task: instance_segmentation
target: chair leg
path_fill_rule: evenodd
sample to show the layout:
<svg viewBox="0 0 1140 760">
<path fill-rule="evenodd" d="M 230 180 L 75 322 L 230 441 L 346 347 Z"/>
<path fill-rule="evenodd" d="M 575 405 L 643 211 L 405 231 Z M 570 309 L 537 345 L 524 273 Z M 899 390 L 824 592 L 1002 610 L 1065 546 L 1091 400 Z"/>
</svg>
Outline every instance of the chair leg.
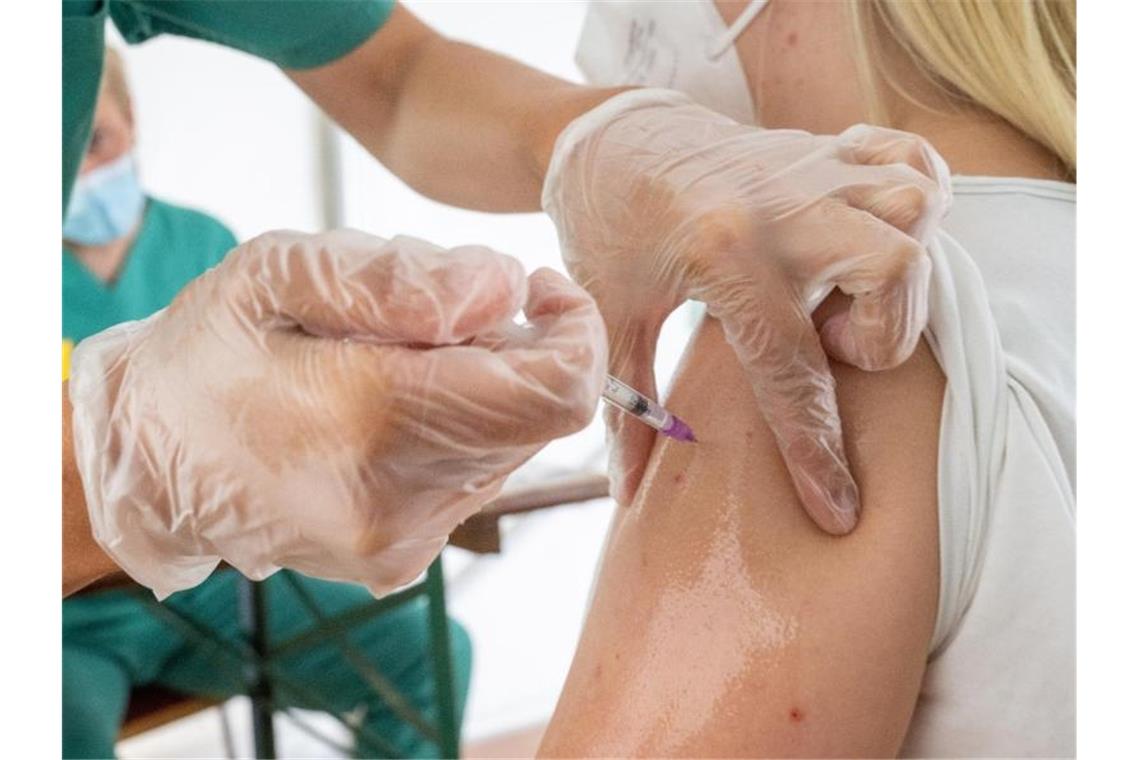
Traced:
<svg viewBox="0 0 1140 760">
<path fill-rule="evenodd" d="M 441 758 L 459 758 L 459 733 L 456 711 L 452 659 L 441 555 L 429 567 L 426 581 L 428 589 L 429 609 L 429 621 L 432 639 L 433 661 L 437 698 Z"/>
<path fill-rule="evenodd" d="M 237 756 L 236 746 L 234 740 L 233 734 L 227 712 L 227 703 L 223 702 L 217 706 L 220 720 L 225 757 L 229 760 L 236 760 Z"/>
<path fill-rule="evenodd" d="M 276 757 L 275 742 L 273 727 L 273 697 L 271 680 L 259 662 L 269 654 L 269 638 L 266 601 L 262 587 L 258 583 L 242 578 L 239 584 L 239 598 L 242 629 L 250 646 L 257 656 L 255 661 L 246 664 L 246 682 L 252 706 L 253 733 L 255 757 L 272 759 Z"/>
</svg>

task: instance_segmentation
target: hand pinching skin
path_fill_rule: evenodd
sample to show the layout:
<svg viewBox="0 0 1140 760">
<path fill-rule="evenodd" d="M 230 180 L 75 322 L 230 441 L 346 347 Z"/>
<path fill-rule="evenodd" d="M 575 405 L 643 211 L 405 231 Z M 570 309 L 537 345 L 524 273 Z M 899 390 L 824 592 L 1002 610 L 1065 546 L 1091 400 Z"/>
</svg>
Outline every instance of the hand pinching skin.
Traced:
<svg viewBox="0 0 1140 760">
<path fill-rule="evenodd" d="M 596 299 L 608 329 L 611 375 L 646 393 L 656 394 L 652 363 L 663 320 L 687 298 L 702 301 L 718 320 L 750 379 L 758 403 L 774 433 L 805 510 L 822 529 L 842 535 L 856 526 L 859 508 L 858 490 L 848 468 L 827 355 L 869 370 L 893 367 L 912 354 L 926 321 L 930 263 L 923 244 L 948 209 L 949 182 L 947 166 L 923 139 L 906 133 L 861 125 L 834 136 L 747 127 L 666 90 L 636 90 L 617 96 L 572 122 L 558 139 L 544 189 L 543 207 L 557 224 L 567 269 Z M 641 479 L 653 442 L 652 430 L 608 412 L 614 496 L 628 504 Z M 834 287 L 853 297 L 852 306 L 815 331 L 810 314 Z"/>
</svg>

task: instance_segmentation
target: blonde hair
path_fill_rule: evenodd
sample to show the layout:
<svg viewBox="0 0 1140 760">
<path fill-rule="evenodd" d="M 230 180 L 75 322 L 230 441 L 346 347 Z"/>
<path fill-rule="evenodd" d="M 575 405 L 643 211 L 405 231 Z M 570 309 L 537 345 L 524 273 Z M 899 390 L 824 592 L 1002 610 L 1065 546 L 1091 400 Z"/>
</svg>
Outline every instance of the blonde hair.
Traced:
<svg viewBox="0 0 1140 760">
<path fill-rule="evenodd" d="M 107 46 L 105 50 L 103 72 L 101 84 L 101 94 L 111 98 L 114 103 L 128 116 L 132 114 L 131 96 L 122 56 L 114 48 Z"/>
<path fill-rule="evenodd" d="M 900 87 L 881 57 L 883 39 L 877 35 L 886 34 L 951 101 L 979 107 L 997 115 L 1052 152 L 1059 159 L 1070 179 L 1076 179 L 1076 0 L 849 0 L 855 34 L 856 58 L 860 76 L 872 100 L 871 119 L 889 125 L 878 86 L 881 81 L 910 102 L 928 108 Z"/>
</svg>

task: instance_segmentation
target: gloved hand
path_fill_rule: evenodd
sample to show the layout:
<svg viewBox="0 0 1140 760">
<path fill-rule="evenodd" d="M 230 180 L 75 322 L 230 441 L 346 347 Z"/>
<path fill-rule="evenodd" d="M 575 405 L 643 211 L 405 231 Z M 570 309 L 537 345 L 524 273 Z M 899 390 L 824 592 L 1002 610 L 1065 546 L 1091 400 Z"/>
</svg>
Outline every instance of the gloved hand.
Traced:
<svg viewBox="0 0 1140 760">
<path fill-rule="evenodd" d="M 506 476 L 551 439 L 577 431 L 591 420 L 601 391 L 605 361 L 605 328 L 589 294 L 549 269 L 526 277 L 518 261 L 478 246 L 449 251 L 403 236 L 389 241 L 349 230 L 323 234 L 269 233 L 238 247 L 218 266 L 187 286 L 166 311 L 95 335 L 75 348 L 70 386 L 77 458 L 95 538 L 122 568 L 161 597 L 201 582 L 222 559 L 256 580 L 285 567 L 323 578 L 362 583 L 378 596 L 413 579 L 439 552 L 452 529 L 497 494 Z M 509 321 L 521 306 L 530 324 L 524 330 Z"/>
<path fill-rule="evenodd" d="M 645 392 L 657 393 L 652 364 L 662 321 L 687 298 L 702 301 L 718 320 L 750 379 L 760 407 L 774 433 L 805 509 L 823 530 L 841 535 L 858 522 L 858 491 L 847 465 L 832 378 L 825 353 L 865 369 L 889 368 L 909 357 L 927 321 L 927 289 L 930 266 L 923 244 L 945 212 L 949 198 L 948 170 L 940 157 L 919 136 L 859 125 L 836 137 L 747 127 L 697 105 L 677 92 L 637 89 L 617 96 L 572 122 L 557 140 L 543 191 L 543 207 L 556 222 L 568 271 L 596 298 L 609 332 L 611 374 Z M 641 480 L 655 437 L 651 429 L 608 409 L 613 496 L 627 504 Z M 809 315 L 835 286 L 854 298 L 851 308 L 815 330 Z"/>
</svg>

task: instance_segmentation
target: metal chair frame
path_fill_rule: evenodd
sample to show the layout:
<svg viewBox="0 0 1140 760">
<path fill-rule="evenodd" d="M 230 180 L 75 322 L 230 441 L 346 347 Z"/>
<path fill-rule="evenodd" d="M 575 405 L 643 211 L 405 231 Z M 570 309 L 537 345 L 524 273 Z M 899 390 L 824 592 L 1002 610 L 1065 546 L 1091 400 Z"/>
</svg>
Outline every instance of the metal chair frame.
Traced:
<svg viewBox="0 0 1140 760">
<path fill-rule="evenodd" d="M 274 711 L 289 712 L 281 696 L 287 695 L 328 713 L 352 733 L 359 746 L 373 757 L 399 757 L 390 742 L 364 725 L 355 725 L 304 684 L 290 677 L 281 666 L 282 657 L 330 640 L 375 693 L 397 715 L 438 746 L 442 757 L 456 758 L 459 754 L 459 729 L 456 712 L 449 629 L 441 561 L 438 557 L 429 567 L 425 579 L 379 600 L 333 615 L 323 614 L 312 595 L 292 576 L 284 576 L 315 622 L 312 628 L 276 644 L 268 641 L 268 604 L 260 584 L 241 578 L 240 612 L 246 641 L 236 642 L 224 640 L 193 619 L 157 602 L 144 588 L 136 591 L 154 615 L 200 646 L 221 665 L 220 672 L 236 673 L 234 686 L 251 696 L 255 753 L 258 758 L 275 758 L 276 750 L 272 720 Z M 349 640 L 347 633 L 352 627 L 423 596 L 427 597 L 438 720 L 434 725 L 399 692 L 374 666 L 363 651 Z M 342 752 L 347 748 L 303 725 L 302 729 Z"/>
</svg>

